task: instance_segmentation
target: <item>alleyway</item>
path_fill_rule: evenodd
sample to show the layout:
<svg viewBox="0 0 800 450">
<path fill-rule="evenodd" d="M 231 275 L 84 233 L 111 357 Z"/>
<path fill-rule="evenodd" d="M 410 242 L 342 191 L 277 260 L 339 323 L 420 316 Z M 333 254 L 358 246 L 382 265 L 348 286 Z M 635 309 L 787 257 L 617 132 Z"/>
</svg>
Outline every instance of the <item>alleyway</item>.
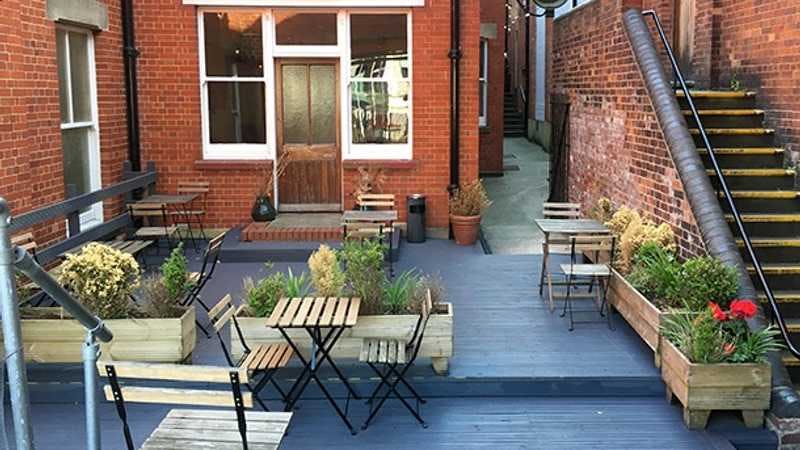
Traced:
<svg viewBox="0 0 800 450">
<path fill-rule="evenodd" d="M 541 253 L 541 234 L 533 221 L 541 215 L 542 204 L 548 196 L 548 155 L 539 146 L 528 141 L 524 138 L 506 138 L 504 142 L 504 163 L 507 168 L 515 166 L 520 170 L 506 170 L 504 177 L 486 178 L 484 182 L 493 204 L 484 217 L 482 223 L 483 232 L 492 252 L 498 254 L 534 254 Z"/>
</svg>

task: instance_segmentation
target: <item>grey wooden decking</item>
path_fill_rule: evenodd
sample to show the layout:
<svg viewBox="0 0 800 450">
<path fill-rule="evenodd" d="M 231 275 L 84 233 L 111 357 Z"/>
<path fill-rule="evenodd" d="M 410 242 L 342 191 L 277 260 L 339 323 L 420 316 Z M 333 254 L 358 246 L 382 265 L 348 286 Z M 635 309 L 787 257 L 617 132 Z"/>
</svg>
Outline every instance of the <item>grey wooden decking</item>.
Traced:
<svg viewBox="0 0 800 450">
<path fill-rule="evenodd" d="M 412 374 L 423 395 L 431 397 L 421 412 L 431 427 L 423 431 L 398 403 L 392 401 L 368 430 L 352 438 L 328 404 L 319 400 L 313 388 L 299 404 L 283 450 L 346 449 L 358 450 L 405 449 L 694 449 L 733 448 L 715 432 L 690 432 L 682 425 L 680 408 L 665 401 L 659 372 L 653 367 L 652 354 L 621 318 L 615 316 L 616 331 L 610 331 L 594 310 L 576 316 L 596 323 L 579 323 L 571 334 L 565 320 L 549 312 L 537 289 L 540 255 L 510 256 L 484 255 L 479 247 L 456 247 L 452 242 L 431 240 L 424 244 L 404 244 L 396 271 L 415 267 L 426 273 L 440 273 L 448 289 L 448 298 L 454 305 L 455 327 L 455 353 L 448 378 L 435 376 L 423 360 Z M 81 401 L 80 366 L 40 366 L 31 367 L 34 425 L 39 448 L 66 450 L 83 448 L 82 406 L 71 402 Z M 202 297 L 211 304 L 228 292 L 239 299 L 244 275 L 263 276 L 267 271 L 261 263 L 227 263 L 223 260 L 214 279 L 205 287 Z M 141 443 L 170 408 L 132 405 L 129 409 L 135 439 Z M 121 428 L 112 404 L 102 405 L 104 449 L 123 449 Z M 198 345 L 193 357 L 195 364 L 225 364 L 217 342 L 198 333 Z M 337 361 L 360 392 L 367 393 L 374 381 L 355 361 Z M 723 427 L 757 443 L 750 448 L 763 448 L 775 438 L 766 431 L 742 431 L 735 421 Z M 351 401 L 350 410 L 354 423 L 362 423 L 368 408 L 361 402 Z M 277 263 L 272 270 L 304 271 L 305 264 Z M 330 382 L 337 397 L 343 395 L 342 387 Z M 291 379 L 295 372 L 289 368 L 279 378 Z"/>
</svg>

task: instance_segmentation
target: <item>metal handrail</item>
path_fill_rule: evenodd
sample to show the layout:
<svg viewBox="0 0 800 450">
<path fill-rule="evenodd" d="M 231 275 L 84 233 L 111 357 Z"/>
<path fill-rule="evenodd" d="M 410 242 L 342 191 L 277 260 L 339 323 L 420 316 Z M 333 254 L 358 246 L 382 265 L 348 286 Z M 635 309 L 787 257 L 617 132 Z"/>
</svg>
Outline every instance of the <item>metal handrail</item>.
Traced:
<svg viewBox="0 0 800 450">
<path fill-rule="evenodd" d="M 716 155 L 705 130 L 684 77 L 680 69 L 676 58 L 664 32 L 660 19 L 654 10 L 644 10 L 641 15 L 652 17 L 660 38 L 664 46 L 675 74 L 696 122 L 704 145 L 706 149 L 719 183 L 720 192 L 724 194 L 740 235 L 743 241 L 749 257 L 753 264 L 759 281 L 767 298 L 772 311 L 771 320 L 776 322 L 789 351 L 794 356 L 800 359 L 800 350 L 793 344 L 785 321 L 766 279 L 760 262 L 754 251 L 750 238 L 744 227 L 740 214 L 736 206 L 716 157 Z"/>
<path fill-rule="evenodd" d="M 524 104 L 527 104 L 527 98 L 525 92 L 521 85 L 516 87 L 518 95 L 520 96 Z"/>
</svg>

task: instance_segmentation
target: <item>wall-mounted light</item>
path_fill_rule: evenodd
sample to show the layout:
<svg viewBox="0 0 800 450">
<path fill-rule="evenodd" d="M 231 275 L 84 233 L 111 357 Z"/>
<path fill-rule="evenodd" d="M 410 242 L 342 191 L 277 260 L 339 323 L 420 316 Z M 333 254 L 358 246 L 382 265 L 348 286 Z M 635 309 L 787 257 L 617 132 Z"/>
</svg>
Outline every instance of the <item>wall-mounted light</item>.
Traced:
<svg viewBox="0 0 800 450">
<path fill-rule="evenodd" d="M 544 13 L 540 14 L 537 14 L 531 11 L 523 4 L 521 0 L 517 0 L 517 2 L 524 12 L 526 17 L 534 16 L 537 17 L 554 17 L 556 9 L 564 5 L 567 0 L 533 0 L 536 5 L 540 8 L 544 9 Z"/>
</svg>

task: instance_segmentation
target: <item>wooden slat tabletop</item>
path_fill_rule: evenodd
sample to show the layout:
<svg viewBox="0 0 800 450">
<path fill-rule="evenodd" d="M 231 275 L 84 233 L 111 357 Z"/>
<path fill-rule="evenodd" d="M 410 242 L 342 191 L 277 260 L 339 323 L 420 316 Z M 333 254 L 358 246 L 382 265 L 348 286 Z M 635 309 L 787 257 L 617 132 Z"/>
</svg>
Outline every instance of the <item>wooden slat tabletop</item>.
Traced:
<svg viewBox="0 0 800 450">
<path fill-rule="evenodd" d="M 361 302 L 360 298 L 321 298 L 308 297 L 304 298 L 281 298 L 272 313 L 265 323 L 268 328 L 303 328 L 316 326 L 326 328 L 351 327 L 356 324 Z"/>
<path fill-rule="evenodd" d="M 155 204 L 159 203 L 176 205 L 177 204 L 184 204 L 189 203 L 198 198 L 201 194 L 197 193 L 193 193 L 191 194 L 181 194 L 177 195 L 169 194 L 156 194 L 150 195 L 136 202 L 140 204 Z"/>
<path fill-rule="evenodd" d="M 343 213 L 342 218 L 343 222 L 352 221 L 361 221 L 384 222 L 398 221 L 398 212 L 395 210 L 370 210 L 366 211 L 356 210 L 348 210 Z"/>
<path fill-rule="evenodd" d="M 545 233 L 558 233 L 565 234 L 588 233 L 606 233 L 610 230 L 604 225 L 598 221 L 591 219 L 536 219 L 535 222 L 540 229 Z"/>
<path fill-rule="evenodd" d="M 234 410 L 199 410 L 175 409 L 170 411 L 143 445 L 142 450 L 205 449 L 242 449 L 242 444 Z M 274 450 L 278 448 L 286 432 L 292 413 L 274 412 L 253 412 L 247 411 L 245 415 L 247 423 L 248 448 L 255 450 Z"/>
</svg>

